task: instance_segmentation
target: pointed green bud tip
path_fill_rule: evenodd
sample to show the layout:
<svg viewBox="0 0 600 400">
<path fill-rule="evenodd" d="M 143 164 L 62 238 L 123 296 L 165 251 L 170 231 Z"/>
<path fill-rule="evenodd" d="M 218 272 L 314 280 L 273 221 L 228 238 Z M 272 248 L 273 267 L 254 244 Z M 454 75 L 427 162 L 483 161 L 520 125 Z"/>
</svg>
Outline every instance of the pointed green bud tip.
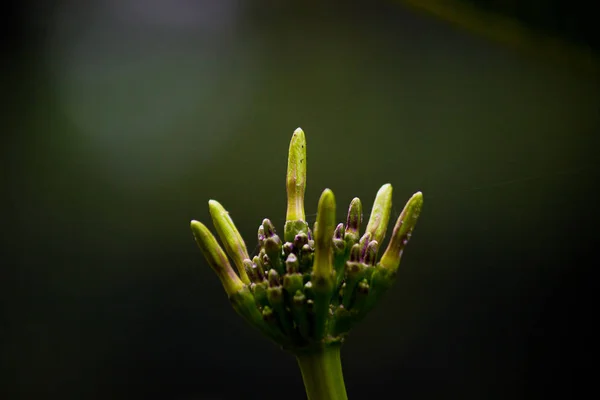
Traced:
<svg viewBox="0 0 600 400">
<path fill-rule="evenodd" d="M 302 129 L 298 128 L 294 132 L 290 143 L 288 159 L 288 164 L 286 180 L 287 196 L 287 213 L 286 220 L 289 221 L 305 220 L 304 203 L 304 197 L 306 185 L 306 142 L 305 135 Z"/>
<path fill-rule="evenodd" d="M 334 239 L 343 239 L 344 233 L 344 225 L 341 223 L 339 223 L 336 227 L 334 233 Z"/>
<path fill-rule="evenodd" d="M 349 208 L 348 213 L 345 234 L 352 234 L 358 237 L 361 223 L 362 223 L 362 204 L 359 198 L 354 198 L 351 202 Z"/>
<path fill-rule="evenodd" d="M 239 273 L 240 277 L 244 283 L 249 284 L 250 282 L 244 267 L 243 261 L 250 258 L 244 241 L 229 214 L 220 203 L 214 200 L 209 200 L 209 209 L 214 225 L 227 253 L 233 261 Z"/>
<path fill-rule="evenodd" d="M 407 244 L 418 219 L 423 205 L 423 196 L 421 192 L 417 192 L 409 199 L 397 221 L 393 231 L 392 237 L 388 246 L 380 261 L 381 266 L 394 272 L 398 269 L 403 251 Z"/>
<path fill-rule="evenodd" d="M 210 266 L 220 279 L 226 292 L 230 296 L 242 289 L 244 285 L 231 266 L 224 251 L 218 243 L 216 239 L 208 229 L 207 227 L 198 221 L 192 220 L 190 224 L 191 229 L 196 242 Z"/>
<path fill-rule="evenodd" d="M 384 184 L 379 190 L 376 196 L 371 213 L 371 215 L 367 226 L 366 231 L 372 234 L 372 240 L 376 240 L 378 243 L 382 243 L 385 236 L 391 211 L 392 201 L 392 188 L 391 184 Z"/>
<path fill-rule="evenodd" d="M 313 272 L 315 277 L 330 278 L 332 271 L 332 239 L 336 225 L 336 207 L 334 193 L 329 189 L 325 189 L 320 198 L 317 211 L 317 220 L 315 224 L 315 248 Z"/>
<path fill-rule="evenodd" d="M 275 233 L 275 228 L 271 221 L 268 219 L 264 219 L 261 226 L 263 227 L 263 232 L 265 239 L 271 237 L 276 234 Z M 260 233 L 260 227 L 259 229 L 259 235 Z"/>
</svg>

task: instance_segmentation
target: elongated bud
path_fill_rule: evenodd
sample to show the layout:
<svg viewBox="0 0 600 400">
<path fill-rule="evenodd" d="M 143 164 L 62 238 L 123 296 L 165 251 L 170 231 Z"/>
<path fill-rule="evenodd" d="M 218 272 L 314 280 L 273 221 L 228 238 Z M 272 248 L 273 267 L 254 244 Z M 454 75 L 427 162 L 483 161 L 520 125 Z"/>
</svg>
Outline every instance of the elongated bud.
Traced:
<svg viewBox="0 0 600 400">
<path fill-rule="evenodd" d="M 315 226 L 315 248 L 313 270 L 313 275 L 317 277 L 329 279 L 332 273 L 332 237 L 336 226 L 335 219 L 336 206 L 334 194 L 330 189 L 326 189 L 322 194 L 318 203 L 317 218 Z"/>
<path fill-rule="evenodd" d="M 367 247 L 365 254 L 364 261 L 365 264 L 370 265 L 374 265 L 376 260 L 378 248 L 378 244 L 377 241 L 371 241 Z"/>
<path fill-rule="evenodd" d="M 335 229 L 334 232 L 334 236 L 333 234 L 334 239 L 343 239 L 344 231 L 344 225 L 341 223 L 339 223 Z"/>
<path fill-rule="evenodd" d="M 249 259 L 247 248 L 242 238 L 229 214 L 220 203 L 214 200 L 209 200 L 209 210 L 216 230 L 224 246 L 227 253 L 233 261 L 238 271 L 240 278 L 245 284 L 249 284 L 250 280 L 245 270 L 243 262 L 245 259 Z"/>
<path fill-rule="evenodd" d="M 334 232 L 333 239 L 333 245 L 336 256 L 343 257 L 344 255 L 345 250 L 344 231 L 344 227 L 342 223 L 338 224 Z"/>
<path fill-rule="evenodd" d="M 279 236 L 275 235 L 267 238 L 264 243 L 264 250 L 270 261 L 270 266 L 276 269 L 279 274 L 282 274 L 286 271 L 281 258 L 282 250 L 282 244 Z"/>
<path fill-rule="evenodd" d="M 379 189 L 372 209 L 370 218 L 367 226 L 366 231 L 372 234 L 371 240 L 375 240 L 379 243 L 382 243 L 385 236 L 391 211 L 392 201 L 392 188 L 391 184 L 385 184 Z"/>
<path fill-rule="evenodd" d="M 354 198 L 351 202 L 349 207 L 346 226 L 345 233 L 347 235 L 354 235 L 356 241 L 359 236 L 360 226 L 362 222 L 362 204 L 359 198 Z"/>
<path fill-rule="evenodd" d="M 253 263 L 256 268 L 257 277 L 258 277 L 260 281 L 264 280 L 265 278 L 263 263 L 261 258 L 257 256 L 254 256 L 252 260 Z"/>
<path fill-rule="evenodd" d="M 360 257 L 362 261 L 366 255 L 366 251 L 368 246 L 371 241 L 373 235 L 370 232 L 366 232 L 361 238 L 358 244 L 359 244 L 361 250 Z"/>
<path fill-rule="evenodd" d="M 259 246 L 263 247 L 262 246 L 265 238 L 265 234 L 263 225 L 261 224 L 258 229 L 257 237 L 258 239 Z"/>
<path fill-rule="evenodd" d="M 398 269 L 403 251 L 410 238 L 421 211 L 423 203 L 423 196 L 421 192 L 417 192 L 409 199 L 397 221 L 393 231 L 392 237 L 388 246 L 379 263 L 381 266 L 394 272 Z"/>
<path fill-rule="evenodd" d="M 288 158 L 288 166 L 286 178 L 287 202 L 287 206 L 286 221 L 284 229 L 284 241 L 291 242 L 296 234 L 300 232 L 307 232 L 308 226 L 305 220 L 304 201 L 304 197 L 306 185 L 306 142 L 305 135 L 301 128 L 297 128 L 293 134 L 290 144 Z"/>
<path fill-rule="evenodd" d="M 288 164 L 286 180 L 287 196 L 287 209 L 286 220 L 289 221 L 305 220 L 304 203 L 304 197 L 306 185 L 306 142 L 305 135 L 302 129 L 298 128 L 294 132 L 290 143 L 288 159 Z"/>
<path fill-rule="evenodd" d="M 243 288 L 244 284 L 236 274 L 229 262 L 225 253 L 217 241 L 208 228 L 198 221 L 192 220 L 190 226 L 197 244 L 210 266 L 220 279 L 227 294 L 230 296 Z"/>
</svg>

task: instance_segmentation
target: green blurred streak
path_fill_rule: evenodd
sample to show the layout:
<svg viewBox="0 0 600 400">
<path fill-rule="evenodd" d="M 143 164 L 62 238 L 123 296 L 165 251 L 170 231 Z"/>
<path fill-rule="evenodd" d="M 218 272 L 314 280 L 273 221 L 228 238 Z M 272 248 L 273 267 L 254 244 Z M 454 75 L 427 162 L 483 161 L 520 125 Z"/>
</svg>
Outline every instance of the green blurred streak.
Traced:
<svg viewBox="0 0 600 400">
<path fill-rule="evenodd" d="M 528 56 L 532 56 L 542 60 L 592 74 L 600 73 L 600 59 L 598 43 L 593 43 L 581 37 L 587 34 L 577 34 L 576 30 L 568 31 L 548 15 L 546 10 L 553 7 L 554 2 L 541 2 L 538 7 L 522 5 L 527 2 L 505 1 L 443 0 L 395 0 L 403 3 L 412 8 L 431 14 L 452 24 L 511 47 Z M 571 9 L 577 9 L 576 5 L 566 6 Z M 525 9 L 529 10 L 529 15 L 522 13 Z M 574 24 L 568 21 L 563 24 Z"/>
</svg>

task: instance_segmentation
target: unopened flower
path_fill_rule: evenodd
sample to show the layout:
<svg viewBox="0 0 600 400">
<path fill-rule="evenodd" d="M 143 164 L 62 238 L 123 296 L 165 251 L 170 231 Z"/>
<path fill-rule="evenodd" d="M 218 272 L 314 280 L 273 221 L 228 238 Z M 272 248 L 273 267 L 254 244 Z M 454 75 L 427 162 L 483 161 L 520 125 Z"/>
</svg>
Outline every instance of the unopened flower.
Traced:
<svg viewBox="0 0 600 400">
<path fill-rule="evenodd" d="M 306 185 L 306 141 L 304 132 L 299 128 L 293 134 L 289 149 L 286 185 L 287 193 L 287 214 L 282 238 L 270 220 L 264 219 L 258 229 L 259 254 L 251 258 L 245 243 L 225 208 L 215 200 L 209 200 L 209 207 L 214 226 L 225 250 L 218 243 L 216 239 L 202 223 L 192 220 L 191 227 L 196 241 L 211 267 L 220 279 L 234 309 L 252 325 L 298 358 L 309 399 L 346 399 L 338 350 L 351 328 L 369 312 L 394 282 L 403 252 L 411 236 L 422 207 L 423 199 L 421 192 L 415 193 L 408 201 L 396 223 L 390 241 L 380 257 L 392 207 L 392 186 L 386 183 L 378 191 L 364 233 L 360 233 L 363 213 L 361 201 L 357 198 L 351 200 L 345 224 L 336 222 L 336 202 L 332 190 L 325 189 L 318 202 L 316 221 L 312 230 L 306 220 L 304 209 L 304 197 Z M 318 370 L 322 367 L 332 371 L 324 376 Z"/>
</svg>

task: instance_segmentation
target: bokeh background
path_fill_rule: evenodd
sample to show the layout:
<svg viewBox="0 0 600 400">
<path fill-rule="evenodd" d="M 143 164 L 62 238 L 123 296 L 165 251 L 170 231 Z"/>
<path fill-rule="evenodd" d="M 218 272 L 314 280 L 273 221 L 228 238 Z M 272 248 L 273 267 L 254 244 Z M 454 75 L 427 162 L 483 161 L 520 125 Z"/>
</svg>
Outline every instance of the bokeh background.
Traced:
<svg viewBox="0 0 600 400">
<path fill-rule="evenodd" d="M 329 186 L 336 194 L 340 220 L 349 201 L 357 195 L 369 210 L 378 187 L 389 181 L 394 187 L 394 220 L 411 194 L 419 189 L 426 195 L 423 214 L 404 258 L 397 286 L 353 333 L 342 351 L 349 398 L 461 399 L 531 399 L 562 391 L 572 394 L 591 382 L 585 367 L 591 346 L 593 280 L 586 278 L 598 224 L 600 88 L 591 13 L 572 2 L 531 2 L 520 8 L 512 1 L 468 2 L 490 18 L 509 18 L 537 34 L 529 48 L 496 40 L 402 1 L 338 2 L 92 0 L 8 3 L 3 14 L 3 46 L 2 225 L 0 344 L 0 399 L 114 399 L 151 398 L 174 399 L 302 399 L 306 397 L 295 361 L 245 324 L 231 308 L 220 284 L 195 246 L 188 225 L 191 218 L 209 222 L 207 200 L 216 198 L 228 209 L 252 250 L 260 221 L 269 216 L 282 230 L 285 216 L 284 180 L 288 142 L 294 129 L 301 125 L 308 139 L 307 212 L 312 223 L 320 191 Z M 554 37 L 576 50 L 568 56 L 544 58 L 545 37 Z"/>
</svg>

